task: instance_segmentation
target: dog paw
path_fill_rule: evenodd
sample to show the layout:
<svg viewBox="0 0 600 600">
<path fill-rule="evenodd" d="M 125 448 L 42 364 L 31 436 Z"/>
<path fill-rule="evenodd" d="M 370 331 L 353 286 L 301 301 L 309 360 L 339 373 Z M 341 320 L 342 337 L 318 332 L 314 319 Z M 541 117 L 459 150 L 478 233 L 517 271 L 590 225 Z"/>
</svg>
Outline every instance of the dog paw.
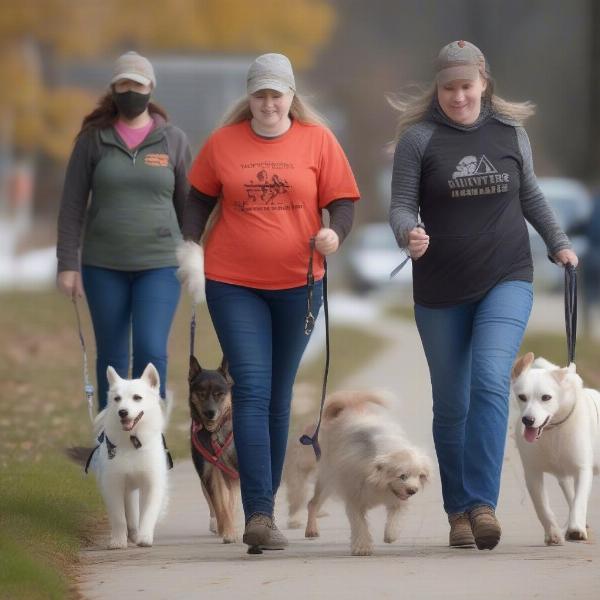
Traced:
<svg viewBox="0 0 600 600">
<path fill-rule="evenodd" d="M 560 545 L 564 545 L 564 540 L 562 535 L 559 530 L 552 529 L 545 534 L 544 542 L 547 546 Z"/>
<path fill-rule="evenodd" d="M 306 530 L 305 531 L 305 537 L 308 538 L 318 538 L 320 534 L 319 533 L 318 529 L 310 527 L 307 526 Z"/>
<path fill-rule="evenodd" d="M 153 535 L 151 534 L 147 534 L 139 533 L 141 534 L 138 534 L 136 545 L 140 547 L 151 547 L 153 544 Z"/>
<path fill-rule="evenodd" d="M 329 512 L 325 510 L 322 510 L 318 512 L 317 517 L 320 518 L 327 517 L 331 514 Z"/>
<path fill-rule="evenodd" d="M 386 533 L 383 539 L 384 543 L 388 543 L 388 544 L 396 542 L 398 538 L 397 534 L 394 534 Z"/>
<path fill-rule="evenodd" d="M 587 531 L 584 529 L 568 529 L 565 537 L 569 541 L 586 541 L 588 538 Z"/>
<path fill-rule="evenodd" d="M 303 525 L 303 521 L 299 519 L 296 519 L 290 518 L 287 523 L 288 529 L 301 529 Z"/>
<path fill-rule="evenodd" d="M 218 532 L 218 528 L 217 521 L 216 517 L 211 517 L 209 521 L 209 531 L 215 534 L 219 533 Z"/>
<path fill-rule="evenodd" d="M 224 544 L 230 544 L 235 543 L 239 540 L 238 539 L 237 535 L 234 533 L 223 534 L 223 540 L 222 540 Z"/>
<path fill-rule="evenodd" d="M 128 540 L 135 544 L 137 543 L 138 533 L 137 529 L 128 529 L 128 533 L 127 534 Z"/>
<path fill-rule="evenodd" d="M 351 546 L 351 552 L 353 556 L 368 556 L 372 555 L 373 549 L 372 544 L 368 544 L 364 543 L 360 544 L 358 543 Z"/>
<path fill-rule="evenodd" d="M 127 542 L 127 538 L 125 537 L 111 537 L 109 542 L 108 547 L 109 550 L 118 549 L 125 549 L 128 547 Z"/>
</svg>

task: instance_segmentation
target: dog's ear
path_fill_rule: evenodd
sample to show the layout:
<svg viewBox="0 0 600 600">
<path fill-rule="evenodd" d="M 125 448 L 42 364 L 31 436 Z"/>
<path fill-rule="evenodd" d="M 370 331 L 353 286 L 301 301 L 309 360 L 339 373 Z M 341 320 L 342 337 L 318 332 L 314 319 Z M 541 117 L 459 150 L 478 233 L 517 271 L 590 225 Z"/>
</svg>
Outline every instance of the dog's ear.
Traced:
<svg viewBox="0 0 600 600">
<path fill-rule="evenodd" d="M 192 355 L 190 355 L 189 366 L 188 382 L 191 382 L 195 377 L 201 373 L 202 369 L 197 359 Z"/>
<path fill-rule="evenodd" d="M 567 376 L 575 372 L 574 368 L 574 363 L 572 363 L 567 367 L 556 369 L 549 372 L 555 379 L 561 385 L 565 380 Z"/>
<path fill-rule="evenodd" d="M 121 378 L 113 367 L 109 365 L 107 368 L 107 373 L 106 371 L 107 379 L 109 384 L 109 388 L 113 388 L 116 384 L 122 380 Z"/>
<path fill-rule="evenodd" d="M 421 465 L 419 477 L 422 485 L 428 483 L 431 479 L 433 468 L 433 464 L 429 456 L 425 454 L 421 454 Z"/>
<path fill-rule="evenodd" d="M 515 362 L 512 370 L 511 377 L 513 381 L 517 379 L 520 375 L 527 371 L 531 366 L 535 358 L 534 354 L 532 352 L 528 352 L 523 356 L 518 358 Z"/>
<path fill-rule="evenodd" d="M 373 461 L 373 470 L 368 475 L 366 479 L 371 485 L 378 487 L 382 487 L 386 486 L 389 480 L 389 476 L 390 454 L 382 454 L 375 457 Z"/>
<path fill-rule="evenodd" d="M 148 385 L 152 388 L 156 389 L 160 389 L 160 377 L 158 372 L 156 368 L 152 363 L 148 363 L 142 374 L 141 379 Z"/>
<path fill-rule="evenodd" d="M 229 372 L 228 367 L 228 363 L 227 358 L 223 355 L 222 361 L 221 364 L 217 370 L 221 373 L 228 383 L 229 385 L 233 385 L 233 380 Z"/>
</svg>

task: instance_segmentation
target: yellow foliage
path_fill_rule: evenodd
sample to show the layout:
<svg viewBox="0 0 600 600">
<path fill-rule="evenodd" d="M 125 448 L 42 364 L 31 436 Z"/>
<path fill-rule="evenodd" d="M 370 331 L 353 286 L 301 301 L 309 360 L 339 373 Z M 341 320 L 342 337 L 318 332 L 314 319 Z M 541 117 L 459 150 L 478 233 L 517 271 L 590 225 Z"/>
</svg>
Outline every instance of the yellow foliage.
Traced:
<svg viewBox="0 0 600 600">
<path fill-rule="evenodd" d="M 29 151 L 37 146 L 54 158 L 63 159 L 70 150 L 72 138 L 83 115 L 94 103 L 86 93 L 75 89 L 52 89 L 52 79 L 43 68 L 56 69 L 61 59 L 90 59 L 116 55 L 133 47 L 143 53 L 170 52 L 196 52 L 257 54 L 270 51 L 286 53 L 298 69 L 307 68 L 314 62 L 316 54 L 332 35 L 335 21 L 334 8 L 325 0 L 152 0 L 2 0 L 5 5 L 0 11 L 0 110 L 12 120 L 15 145 Z"/>
<path fill-rule="evenodd" d="M 43 126 L 42 136 L 39 141 L 39 147 L 48 155 L 65 162 L 72 150 L 74 138 L 79 130 L 84 116 L 89 113 L 97 101 L 97 96 L 77 88 L 68 88 L 64 87 L 54 90 L 47 90 L 44 103 Z"/>
</svg>

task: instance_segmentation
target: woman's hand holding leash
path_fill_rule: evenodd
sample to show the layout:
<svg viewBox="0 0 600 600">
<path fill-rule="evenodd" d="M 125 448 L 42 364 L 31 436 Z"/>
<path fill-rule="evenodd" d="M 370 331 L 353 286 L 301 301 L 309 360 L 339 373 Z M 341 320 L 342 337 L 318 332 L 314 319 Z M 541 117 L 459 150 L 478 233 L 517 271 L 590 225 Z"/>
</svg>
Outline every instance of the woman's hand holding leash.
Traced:
<svg viewBox="0 0 600 600">
<path fill-rule="evenodd" d="M 68 297 L 72 299 L 82 298 L 84 294 L 80 271 L 61 271 L 57 277 L 57 285 L 60 291 Z"/>
<path fill-rule="evenodd" d="M 407 248 L 411 258 L 415 260 L 424 255 L 428 248 L 429 244 L 429 237 L 425 232 L 424 227 L 420 223 L 409 231 Z"/>
<path fill-rule="evenodd" d="M 570 249 L 561 249 L 554 255 L 554 259 L 557 264 L 565 266 L 570 263 L 573 267 L 577 267 L 578 263 L 578 258 L 574 251 Z"/>
<path fill-rule="evenodd" d="M 339 238 L 337 234 L 333 229 L 324 227 L 320 229 L 315 238 L 315 247 L 318 252 L 324 256 L 326 256 L 336 252 L 339 246 Z"/>
</svg>

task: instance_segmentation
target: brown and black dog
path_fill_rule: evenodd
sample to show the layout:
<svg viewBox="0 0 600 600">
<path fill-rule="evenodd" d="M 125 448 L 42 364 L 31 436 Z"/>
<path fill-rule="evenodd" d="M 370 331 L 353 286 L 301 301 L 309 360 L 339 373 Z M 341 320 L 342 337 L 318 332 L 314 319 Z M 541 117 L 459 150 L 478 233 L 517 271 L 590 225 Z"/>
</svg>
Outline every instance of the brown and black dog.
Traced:
<svg viewBox="0 0 600 600">
<path fill-rule="evenodd" d="M 191 418 L 191 446 L 192 458 L 197 472 L 201 480 L 202 488 L 210 510 L 210 530 L 222 537 L 224 543 L 236 542 L 235 520 L 239 492 L 239 478 L 236 449 L 234 444 L 231 411 L 231 390 L 233 381 L 228 371 L 227 362 L 224 357 L 219 369 L 213 370 L 203 369 L 195 357 L 190 355 L 189 384 L 189 402 Z"/>
</svg>

